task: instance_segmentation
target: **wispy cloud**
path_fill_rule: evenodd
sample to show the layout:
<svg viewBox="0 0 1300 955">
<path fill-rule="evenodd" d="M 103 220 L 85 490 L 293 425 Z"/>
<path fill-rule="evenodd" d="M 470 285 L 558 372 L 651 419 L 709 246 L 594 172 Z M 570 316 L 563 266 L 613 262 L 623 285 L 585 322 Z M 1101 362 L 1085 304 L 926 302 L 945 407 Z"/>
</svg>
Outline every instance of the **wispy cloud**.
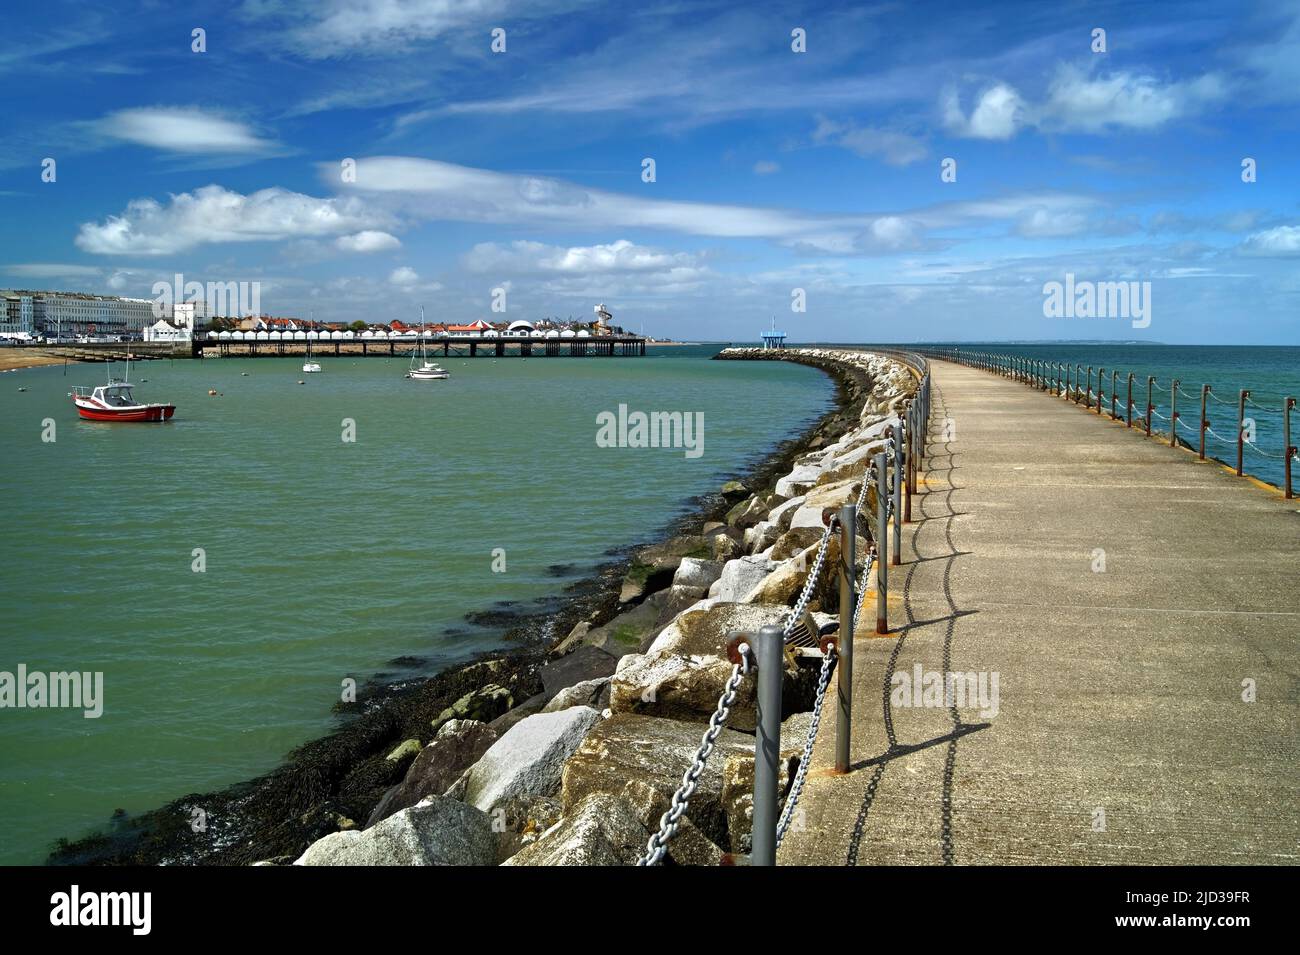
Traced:
<svg viewBox="0 0 1300 955">
<path fill-rule="evenodd" d="M 154 107 L 132 108 L 114 111 L 92 125 L 97 131 L 110 138 L 173 153 L 200 154 L 251 154 L 268 155 L 282 148 L 272 140 L 264 138 L 250 125 L 201 107 L 184 107 Z"/>
</svg>

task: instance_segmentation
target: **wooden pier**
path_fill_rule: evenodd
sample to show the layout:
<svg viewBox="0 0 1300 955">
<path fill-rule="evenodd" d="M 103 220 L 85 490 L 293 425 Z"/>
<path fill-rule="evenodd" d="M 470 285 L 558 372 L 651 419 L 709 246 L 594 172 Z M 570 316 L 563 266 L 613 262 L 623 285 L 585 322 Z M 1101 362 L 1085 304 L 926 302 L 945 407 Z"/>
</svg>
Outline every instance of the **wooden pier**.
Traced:
<svg viewBox="0 0 1300 955">
<path fill-rule="evenodd" d="M 580 338 L 465 337 L 437 336 L 423 339 L 424 348 L 431 357 L 622 357 L 645 356 L 647 339 L 637 336 L 607 336 Z M 306 341 L 298 340 L 226 340 L 208 336 L 193 342 L 194 357 L 281 357 L 304 356 L 310 343 L 312 355 L 396 357 L 408 355 L 422 346 L 420 339 L 339 339 Z"/>
</svg>

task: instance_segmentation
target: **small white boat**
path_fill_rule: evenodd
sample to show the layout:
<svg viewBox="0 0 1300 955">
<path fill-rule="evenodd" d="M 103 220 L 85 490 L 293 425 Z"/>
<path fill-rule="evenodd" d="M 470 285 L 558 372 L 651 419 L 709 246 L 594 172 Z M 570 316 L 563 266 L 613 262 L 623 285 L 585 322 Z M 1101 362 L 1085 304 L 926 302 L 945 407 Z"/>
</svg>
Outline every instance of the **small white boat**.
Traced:
<svg viewBox="0 0 1300 955">
<path fill-rule="evenodd" d="M 405 377 L 409 379 L 422 380 L 430 380 L 445 379 L 449 378 L 449 373 L 437 364 L 428 360 L 425 347 L 424 326 L 425 328 L 423 306 L 421 307 L 420 344 L 420 356 L 421 364 L 416 368 L 414 350 L 412 354 L 411 366 Z"/>
<path fill-rule="evenodd" d="M 311 359 L 311 340 L 308 338 L 306 349 L 306 360 L 302 367 L 302 371 L 306 373 L 320 373 L 322 370 L 321 365 Z"/>
</svg>

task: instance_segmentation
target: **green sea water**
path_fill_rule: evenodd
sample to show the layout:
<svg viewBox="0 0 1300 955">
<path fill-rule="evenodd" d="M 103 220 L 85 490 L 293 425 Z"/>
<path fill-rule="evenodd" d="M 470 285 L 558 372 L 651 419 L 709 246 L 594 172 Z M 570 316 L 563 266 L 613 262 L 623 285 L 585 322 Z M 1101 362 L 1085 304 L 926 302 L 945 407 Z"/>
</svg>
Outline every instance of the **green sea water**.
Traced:
<svg viewBox="0 0 1300 955">
<path fill-rule="evenodd" d="M 104 365 L 41 368 L 0 375 L 0 437 L 5 510 L 0 540 L 4 585 L 0 605 L 0 670 L 103 672 L 103 715 L 89 720 L 76 709 L 0 709 L 0 863 L 39 863 L 54 839 L 104 827 L 113 811 L 143 812 L 187 793 L 210 791 L 272 769 L 289 749 L 330 730 L 343 679 L 365 682 L 398 656 L 418 657 L 430 673 L 500 643 L 500 630 L 465 623 L 465 613 L 551 597 L 604 561 L 607 550 L 651 538 L 696 495 L 712 490 L 828 409 L 834 392 L 822 372 L 786 363 L 708 362 L 716 347 L 651 349 L 645 358 L 450 358 L 448 381 L 406 381 L 407 360 L 321 356 L 322 374 L 304 375 L 300 359 L 267 358 L 135 363 L 138 398 L 177 404 L 173 422 L 149 425 L 81 422 L 66 395 L 71 386 L 102 383 Z M 627 410 L 704 412 L 703 455 L 689 458 L 684 449 L 597 447 L 597 414 Z M 348 419 L 355 424 L 355 442 L 344 441 Z"/>
</svg>

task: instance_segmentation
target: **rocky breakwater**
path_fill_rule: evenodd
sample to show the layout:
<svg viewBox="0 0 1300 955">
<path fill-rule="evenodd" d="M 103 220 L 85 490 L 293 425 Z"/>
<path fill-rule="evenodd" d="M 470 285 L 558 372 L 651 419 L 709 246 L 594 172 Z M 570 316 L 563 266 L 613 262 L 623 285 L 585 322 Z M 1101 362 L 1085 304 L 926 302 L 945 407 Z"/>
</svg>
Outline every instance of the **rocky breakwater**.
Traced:
<svg viewBox="0 0 1300 955">
<path fill-rule="evenodd" d="M 791 360 L 823 368 L 839 381 L 843 402 L 822 423 L 787 469 L 753 488 L 733 480 L 720 490 L 730 506 L 723 520 L 705 523 L 701 533 L 677 536 L 634 553 L 620 589 L 617 613 L 581 621 L 551 647 L 537 673 L 543 689 L 520 702 L 499 684 L 467 693 L 432 721 L 425 738 L 409 738 L 387 756 L 407 766 L 404 777 L 387 791 L 362 828 L 333 833 L 310 844 L 296 865 L 405 864 L 611 865 L 635 863 L 693 759 L 732 666 L 724 655 L 728 632 L 784 623 L 802 590 L 823 532 L 822 511 L 857 499 L 869 457 L 885 448 L 885 430 L 916 387 L 907 367 L 878 354 L 826 349 L 726 349 L 719 360 Z M 741 683 L 736 704 L 694 792 L 679 834 L 669 845 L 669 863 L 714 865 L 750 849 L 756 684 L 751 676 Z M 806 734 L 815 687 L 816 663 L 786 659 L 782 740 L 784 782 L 793 776 Z M 838 624 L 838 582 L 827 572 L 814 588 L 805 623 L 825 633 Z"/>
</svg>

